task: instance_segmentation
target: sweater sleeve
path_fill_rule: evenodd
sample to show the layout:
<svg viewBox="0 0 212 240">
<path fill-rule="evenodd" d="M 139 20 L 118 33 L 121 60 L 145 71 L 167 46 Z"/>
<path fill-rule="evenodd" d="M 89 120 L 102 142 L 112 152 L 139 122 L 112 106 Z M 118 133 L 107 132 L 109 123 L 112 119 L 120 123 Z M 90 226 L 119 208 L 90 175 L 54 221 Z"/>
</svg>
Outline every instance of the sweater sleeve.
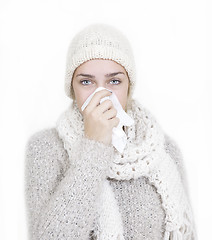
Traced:
<svg viewBox="0 0 212 240">
<path fill-rule="evenodd" d="M 167 153 L 169 153 L 172 158 L 175 162 L 176 164 L 182 180 L 183 186 L 185 189 L 187 195 L 189 196 L 188 185 L 188 183 L 186 171 L 183 159 L 183 156 L 181 151 L 178 145 L 175 140 L 168 135 L 166 133 L 166 139 L 165 144 L 166 142 L 165 148 Z"/>
<path fill-rule="evenodd" d="M 90 233 L 95 216 L 95 204 L 104 179 L 105 179 L 109 161 L 112 159 L 114 150 L 112 145 L 108 145 L 83 137 L 80 141 L 76 148 L 73 161 L 77 164 L 73 166 L 69 166 L 67 161 L 68 155 L 64 149 L 62 144 L 55 136 L 57 132 L 47 135 L 47 131 L 43 131 L 35 134 L 30 137 L 26 145 L 25 156 L 25 190 L 28 225 L 29 240 L 48 240 L 52 239 L 56 240 L 69 239 L 74 240 L 76 239 L 81 240 L 90 239 Z"/>
<path fill-rule="evenodd" d="M 188 198 L 188 200 L 190 204 L 193 217 L 192 221 L 193 235 L 192 240 L 197 240 L 197 228 L 193 213 L 193 208 L 191 204 L 190 194 L 189 192 L 189 188 L 186 171 L 183 159 L 183 155 L 179 147 L 179 146 L 175 140 L 166 134 L 166 144 L 165 148 L 166 150 L 174 160 L 177 166 L 180 173 L 181 179 L 182 179 L 182 183 Z"/>
</svg>

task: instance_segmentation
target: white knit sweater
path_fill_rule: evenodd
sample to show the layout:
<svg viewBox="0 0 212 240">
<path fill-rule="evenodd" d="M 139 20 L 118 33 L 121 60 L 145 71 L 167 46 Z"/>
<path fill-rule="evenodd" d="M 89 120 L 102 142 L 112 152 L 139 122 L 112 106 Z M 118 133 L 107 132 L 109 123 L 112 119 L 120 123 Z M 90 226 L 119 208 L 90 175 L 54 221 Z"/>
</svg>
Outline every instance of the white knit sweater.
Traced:
<svg viewBox="0 0 212 240">
<path fill-rule="evenodd" d="M 106 146 L 105 144 L 83 137 L 75 150 L 77 153 L 78 158 L 72 160 L 77 162 L 77 168 L 72 169 L 69 162 L 68 155 L 58 134 L 55 128 L 48 128 L 35 133 L 30 137 L 26 145 L 25 182 L 26 203 L 28 216 L 28 230 L 30 240 L 68 239 L 77 240 L 93 239 L 92 234 L 97 214 L 96 209 L 96 200 L 106 175 L 107 166 L 113 157 L 114 151 L 113 146 Z M 137 179 L 120 181 L 111 179 L 110 182 L 116 197 L 122 217 L 124 226 L 124 238 L 137 240 L 144 239 L 163 239 L 164 235 L 164 211 L 161 205 L 161 199 L 154 186 L 150 184 L 144 176 Z M 183 164 L 182 155 L 175 141 L 166 134 L 166 144 L 165 149 L 175 161 L 181 174 L 184 186 L 188 195 L 186 175 Z"/>
</svg>

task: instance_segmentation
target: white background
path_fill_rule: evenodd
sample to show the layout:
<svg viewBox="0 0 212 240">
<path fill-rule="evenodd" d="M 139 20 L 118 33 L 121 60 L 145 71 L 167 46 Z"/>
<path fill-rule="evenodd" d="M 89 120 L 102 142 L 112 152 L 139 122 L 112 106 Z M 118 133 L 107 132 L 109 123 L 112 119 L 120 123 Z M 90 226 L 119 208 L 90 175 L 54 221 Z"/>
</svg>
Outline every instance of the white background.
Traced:
<svg viewBox="0 0 212 240">
<path fill-rule="evenodd" d="M 68 106 L 70 99 L 65 95 L 64 88 L 65 65 L 66 55 L 69 43 L 74 35 L 86 25 L 98 22 L 111 24 L 120 29 L 127 37 L 131 43 L 135 56 L 137 71 L 137 87 L 134 96 L 154 114 L 163 128 L 178 144 L 183 154 L 189 185 L 190 194 L 198 232 L 199 239 L 207 239 L 211 234 L 211 221 L 212 217 L 211 204 L 212 200 L 211 189 L 211 135 L 212 131 L 211 96 L 211 75 L 209 71 L 212 65 L 211 32 L 211 4 L 203 0 L 153 1 L 83 0 L 47 0 L 26 1 L 2 0 L 0 4 L 0 129 L 1 148 L 0 154 L 0 238 L 6 240 L 17 239 L 22 240 L 27 239 L 27 233 L 24 197 L 24 151 L 26 142 L 30 135 L 46 127 L 53 127 L 59 115 Z"/>
</svg>

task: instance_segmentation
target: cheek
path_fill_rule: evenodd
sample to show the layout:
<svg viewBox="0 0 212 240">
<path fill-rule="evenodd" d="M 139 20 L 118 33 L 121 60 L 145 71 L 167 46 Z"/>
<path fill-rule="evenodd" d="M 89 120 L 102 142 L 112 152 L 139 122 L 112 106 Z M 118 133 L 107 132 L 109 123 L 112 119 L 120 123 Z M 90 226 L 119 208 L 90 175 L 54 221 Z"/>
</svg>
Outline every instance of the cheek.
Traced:
<svg viewBox="0 0 212 240">
<path fill-rule="evenodd" d="M 91 93 L 92 95 L 92 91 L 82 90 L 84 89 L 78 89 L 78 91 L 76 91 L 76 97 L 77 103 L 79 108 L 81 108 L 81 107 L 89 96 L 90 96 Z"/>
<path fill-rule="evenodd" d="M 127 94 L 128 88 L 126 87 L 125 87 L 118 89 L 112 91 L 116 94 L 116 95 L 120 101 L 125 101 L 126 97 L 127 99 Z"/>
<path fill-rule="evenodd" d="M 114 91 L 114 92 L 118 99 L 123 108 L 124 108 L 127 100 L 127 93 L 123 92 L 119 91 L 121 92 L 117 91 L 119 92 L 115 91 L 117 92 Z"/>
</svg>

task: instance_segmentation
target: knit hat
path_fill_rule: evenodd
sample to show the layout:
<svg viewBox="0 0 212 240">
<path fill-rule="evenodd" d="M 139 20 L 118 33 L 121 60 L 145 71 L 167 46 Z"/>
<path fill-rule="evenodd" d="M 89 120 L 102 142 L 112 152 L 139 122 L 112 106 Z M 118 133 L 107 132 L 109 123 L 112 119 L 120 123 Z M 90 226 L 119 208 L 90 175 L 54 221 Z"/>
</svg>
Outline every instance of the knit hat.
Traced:
<svg viewBox="0 0 212 240">
<path fill-rule="evenodd" d="M 135 86 L 135 63 L 133 53 L 129 42 L 125 36 L 119 30 L 112 26 L 107 24 L 102 24 L 98 23 L 96 24 L 92 24 L 86 27 L 76 34 L 72 40 L 69 46 L 66 61 L 65 86 L 65 92 L 67 96 L 73 99 L 73 93 L 71 87 L 72 79 L 75 69 L 83 63 L 89 60 L 94 59 L 105 59 L 112 60 L 122 65 L 125 69 L 128 75 L 130 81 L 129 98 L 131 99 Z"/>
</svg>

